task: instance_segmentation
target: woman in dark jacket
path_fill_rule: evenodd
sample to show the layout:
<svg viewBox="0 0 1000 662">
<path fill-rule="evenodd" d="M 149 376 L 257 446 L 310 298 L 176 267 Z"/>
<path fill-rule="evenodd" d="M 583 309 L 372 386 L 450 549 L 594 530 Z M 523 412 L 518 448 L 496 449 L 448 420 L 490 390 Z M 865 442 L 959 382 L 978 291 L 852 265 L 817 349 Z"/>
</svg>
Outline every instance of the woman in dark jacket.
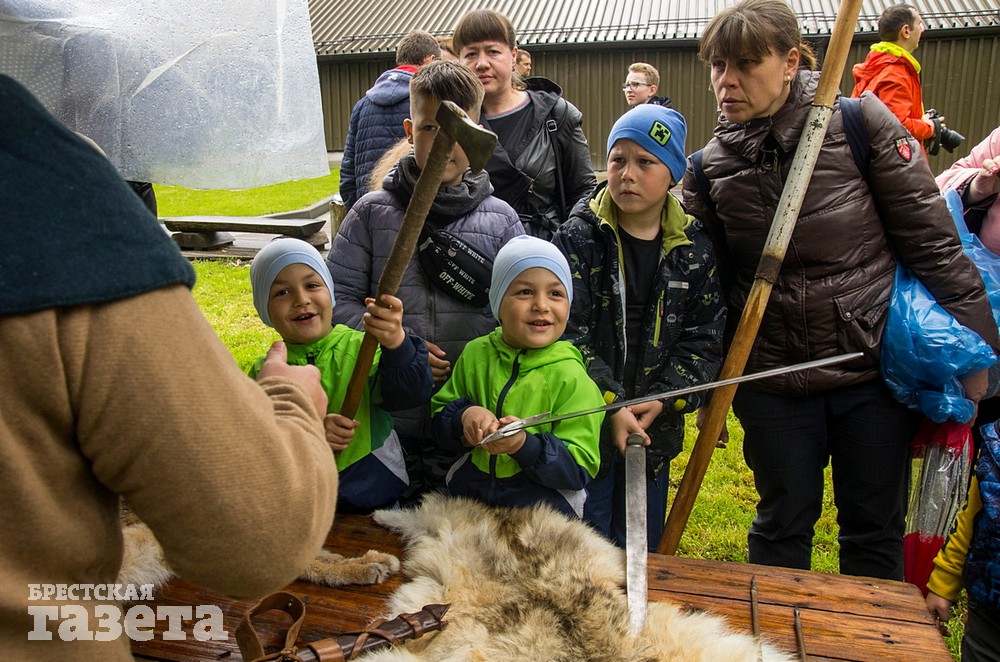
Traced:
<svg viewBox="0 0 1000 662">
<path fill-rule="evenodd" d="M 840 535 L 840 572 L 901 580 L 909 443 L 914 433 L 915 415 L 893 399 L 879 376 L 879 350 L 897 258 L 910 268 L 958 321 L 980 334 L 996 351 L 1000 342 L 978 271 L 964 253 L 919 145 L 876 97 L 866 94 L 860 100 L 862 120 L 873 150 L 867 174 L 863 176 L 852 157 L 837 104 L 782 267 L 772 291 L 747 367 L 749 372 L 862 350 L 864 358 L 831 367 L 741 385 L 732 406 L 745 431 L 744 452 L 761 498 L 749 536 L 749 562 L 809 569 L 814 527 L 822 509 L 823 469 L 831 461 Z M 813 55 L 801 39 L 795 14 L 783 0 L 744 0 L 718 13 L 702 35 L 699 56 L 710 65 L 712 86 L 722 111 L 714 136 L 702 152 L 700 179 L 690 162 L 683 184 L 685 204 L 693 215 L 703 219 L 717 242 L 721 279 L 731 321 L 740 319 L 790 164 L 818 84 Z M 976 402 L 986 393 L 985 371 L 965 377 L 966 396 Z"/>
<path fill-rule="evenodd" d="M 513 70 L 517 52 L 515 31 L 509 20 L 497 11 L 481 9 L 468 12 L 460 20 L 452 37 L 461 62 L 477 73 L 485 91 L 481 119 L 482 125 L 496 133 L 500 140 L 486 168 L 497 196 L 511 205 L 520 216 L 528 234 L 550 239 L 556 228 L 566 220 L 575 204 L 590 194 L 596 184 L 587 141 L 581 127 L 582 115 L 576 107 L 562 98 L 559 86 L 545 78 L 533 77 L 524 81 Z"/>
</svg>

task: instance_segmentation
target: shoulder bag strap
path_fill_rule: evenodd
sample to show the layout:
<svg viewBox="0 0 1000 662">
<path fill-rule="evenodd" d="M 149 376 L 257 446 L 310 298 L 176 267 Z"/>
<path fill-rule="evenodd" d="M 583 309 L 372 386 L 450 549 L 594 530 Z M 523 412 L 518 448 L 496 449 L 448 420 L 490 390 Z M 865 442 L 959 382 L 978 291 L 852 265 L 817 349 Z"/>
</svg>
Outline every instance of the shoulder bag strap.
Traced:
<svg viewBox="0 0 1000 662">
<path fill-rule="evenodd" d="M 560 209 L 560 220 L 567 218 L 565 190 L 563 178 L 560 147 L 558 143 L 558 130 L 560 125 L 565 119 L 568 112 L 568 104 L 561 96 L 554 105 L 549 118 L 546 122 L 546 128 L 550 135 L 550 141 L 553 147 L 555 162 L 557 186 L 559 195 Z M 557 109 L 561 109 L 559 122 L 552 117 Z"/>
</svg>

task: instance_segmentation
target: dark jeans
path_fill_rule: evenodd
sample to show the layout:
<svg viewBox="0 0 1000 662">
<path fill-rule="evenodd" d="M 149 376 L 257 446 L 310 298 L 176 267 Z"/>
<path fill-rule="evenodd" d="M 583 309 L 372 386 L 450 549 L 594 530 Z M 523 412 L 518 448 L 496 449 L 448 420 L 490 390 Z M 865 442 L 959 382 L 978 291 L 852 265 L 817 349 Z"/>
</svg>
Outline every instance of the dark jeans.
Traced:
<svg viewBox="0 0 1000 662">
<path fill-rule="evenodd" d="M 909 447 L 919 417 L 894 400 L 880 379 L 807 397 L 786 397 L 743 388 L 738 391 L 732 406 L 745 431 L 744 457 L 752 471 L 760 500 L 748 537 L 750 563 L 810 569 L 814 526 L 821 513 L 825 466 L 831 461 L 835 504 L 838 510 L 841 573 L 899 580 L 903 578 L 902 544 L 909 478 Z"/>
<path fill-rule="evenodd" d="M 982 607 L 974 603 L 969 603 L 968 616 L 961 645 L 962 662 L 994 662 L 1000 659 L 1000 612 Z"/>
<path fill-rule="evenodd" d="M 605 475 L 590 482 L 587 487 L 587 499 L 584 510 L 584 519 L 606 537 L 620 547 L 624 547 L 626 540 L 625 497 L 625 462 L 621 454 L 616 451 L 611 455 L 612 466 Z M 647 501 L 647 544 L 649 552 L 655 552 L 664 528 L 669 485 L 669 462 L 667 462 L 654 481 L 650 480 L 647 473 L 646 487 Z"/>
</svg>

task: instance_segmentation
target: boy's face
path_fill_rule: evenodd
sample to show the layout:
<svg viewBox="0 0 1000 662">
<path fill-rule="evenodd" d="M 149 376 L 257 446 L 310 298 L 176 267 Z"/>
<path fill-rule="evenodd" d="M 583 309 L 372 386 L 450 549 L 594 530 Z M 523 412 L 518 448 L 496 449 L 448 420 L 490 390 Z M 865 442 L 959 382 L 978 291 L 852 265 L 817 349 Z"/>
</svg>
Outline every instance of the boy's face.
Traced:
<svg viewBox="0 0 1000 662">
<path fill-rule="evenodd" d="M 414 148 L 415 161 L 422 171 L 425 168 L 434 138 L 437 134 L 439 127 L 435 117 L 438 106 L 438 101 L 419 94 L 415 94 L 410 97 L 410 118 L 404 120 L 404 129 L 410 143 Z M 451 159 L 446 166 L 441 186 L 456 186 L 461 182 L 463 174 L 469 166 L 469 161 L 461 147 L 456 144 Z"/>
<path fill-rule="evenodd" d="M 658 88 L 654 85 L 649 84 L 646 74 L 642 72 L 629 71 L 626 78 L 624 92 L 627 104 L 631 107 L 637 105 L 646 103 L 655 93 Z"/>
<path fill-rule="evenodd" d="M 323 280 L 312 268 L 304 264 L 296 263 L 287 266 L 281 270 L 271 286 L 268 298 L 268 313 L 275 329 L 286 343 L 307 344 L 323 338 L 332 329 L 332 315 L 333 305 L 330 292 Z"/>
<path fill-rule="evenodd" d="M 670 170 L 664 163 L 637 143 L 625 138 L 616 141 L 609 154 L 607 167 L 608 189 L 613 200 L 619 209 L 619 220 L 627 221 L 632 219 L 653 218 L 659 219 L 660 213 L 672 182 Z"/>
<path fill-rule="evenodd" d="M 541 348 L 552 344 L 562 336 L 566 327 L 570 305 L 565 287 L 555 274 L 542 267 L 532 267 L 519 274 L 511 283 L 501 301 L 499 310 L 504 341 L 511 347 L 522 349 Z"/>
</svg>

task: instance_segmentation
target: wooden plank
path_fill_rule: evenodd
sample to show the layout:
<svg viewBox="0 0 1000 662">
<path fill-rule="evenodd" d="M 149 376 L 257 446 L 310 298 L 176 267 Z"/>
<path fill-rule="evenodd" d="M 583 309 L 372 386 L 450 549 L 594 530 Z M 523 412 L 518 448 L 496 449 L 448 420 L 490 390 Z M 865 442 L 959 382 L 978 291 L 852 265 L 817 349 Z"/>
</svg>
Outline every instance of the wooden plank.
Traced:
<svg viewBox="0 0 1000 662">
<path fill-rule="evenodd" d="M 760 601 L 787 606 L 796 606 L 839 613 L 848 613 L 881 618 L 893 618 L 893 614 L 902 614 L 908 619 L 915 600 L 923 601 L 916 586 L 906 583 L 749 564 L 725 563 L 696 559 L 676 558 L 650 555 L 650 582 L 668 584 L 674 593 L 698 596 L 704 592 L 706 580 L 712 582 L 712 595 L 733 599 L 748 599 L 750 579 L 756 575 Z M 922 622 L 933 626 L 933 618 L 924 610 L 920 615 Z"/>
<path fill-rule="evenodd" d="M 282 219 L 266 217 L 218 216 L 190 216 L 186 217 L 169 217 L 161 219 L 168 230 L 179 232 L 211 232 L 218 231 L 241 232 L 253 232 L 269 234 L 279 234 L 294 237 L 307 237 L 322 230 L 327 220 L 323 218 L 294 218 Z"/>
<path fill-rule="evenodd" d="M 833 660 L 938 660 L 947 661 L 951 659 L 943 640 L 932 625 L 906 619 L 918 615 L 919 602 L 912 602 L 905 614 L 886 614 L 882 617 L 852 614 L 846 608 L 837 613 L 810 609 L 803 605 L 799 606 L 805 644 L 809 656 Z M 697 596 L 656 588 L 651 590 L 650 601 L 670 600 L 691 609 L 702 610 L 726 617 L 734 631 L 751 633 L 749 594 L 745 600 L 728 599 L 713 595 Z M 793 606 L 768 604 L 761 600 L 758 609 L 762 632 L 769 641 L 786 651 L 797 651 Z"/>
<path fill-rule="evenodd" d="M 757 577 L 760 624 L 763 634 L 778 647 L 795 653 L 794 607 L 800 607 L 804 643 L 810 660 L 951 660 L 946 647 L 925 608 L 919 590 L 908 584 L 780 568 L 674 557 L 650 554 L 649 600 L 670 600 L 688 608 L 709 611 L 726 617 L 733 629 L 750 633 L 749 578 Z M 285 589 L 305 599 L 308 608 L 299 643 L 362 629 L 383 613 L 389 596 L 406 580 L 400 573 L 381 585 L 328 588 L 297 581 Z M 156 593 L 156 604 L 171 605 L 217 604 L 222 610 L 229 641 L 198 642 L 190 634 L 192 623 L 184 622 L 188 637 L 180 641 L 163 641 L 162 633 L 167 623 L 159 621 L 152 641 L 132 643 L 137 660 L 223 660 L 239 662 L 241 657 L 233 635 L 237 624 L 254 602 L 236 600 L 198 588 L 186 582 L 173 581 Z M 404 557 L 399 536 L 380 527 L 366 517 L 338 515 L 327 541 L 327 548 L 346 556 L 357 556 L 373 548 Z M 265 646 L 280 646 L 288 623 L 275 613 L 258 620 Z"/>
</svg>

